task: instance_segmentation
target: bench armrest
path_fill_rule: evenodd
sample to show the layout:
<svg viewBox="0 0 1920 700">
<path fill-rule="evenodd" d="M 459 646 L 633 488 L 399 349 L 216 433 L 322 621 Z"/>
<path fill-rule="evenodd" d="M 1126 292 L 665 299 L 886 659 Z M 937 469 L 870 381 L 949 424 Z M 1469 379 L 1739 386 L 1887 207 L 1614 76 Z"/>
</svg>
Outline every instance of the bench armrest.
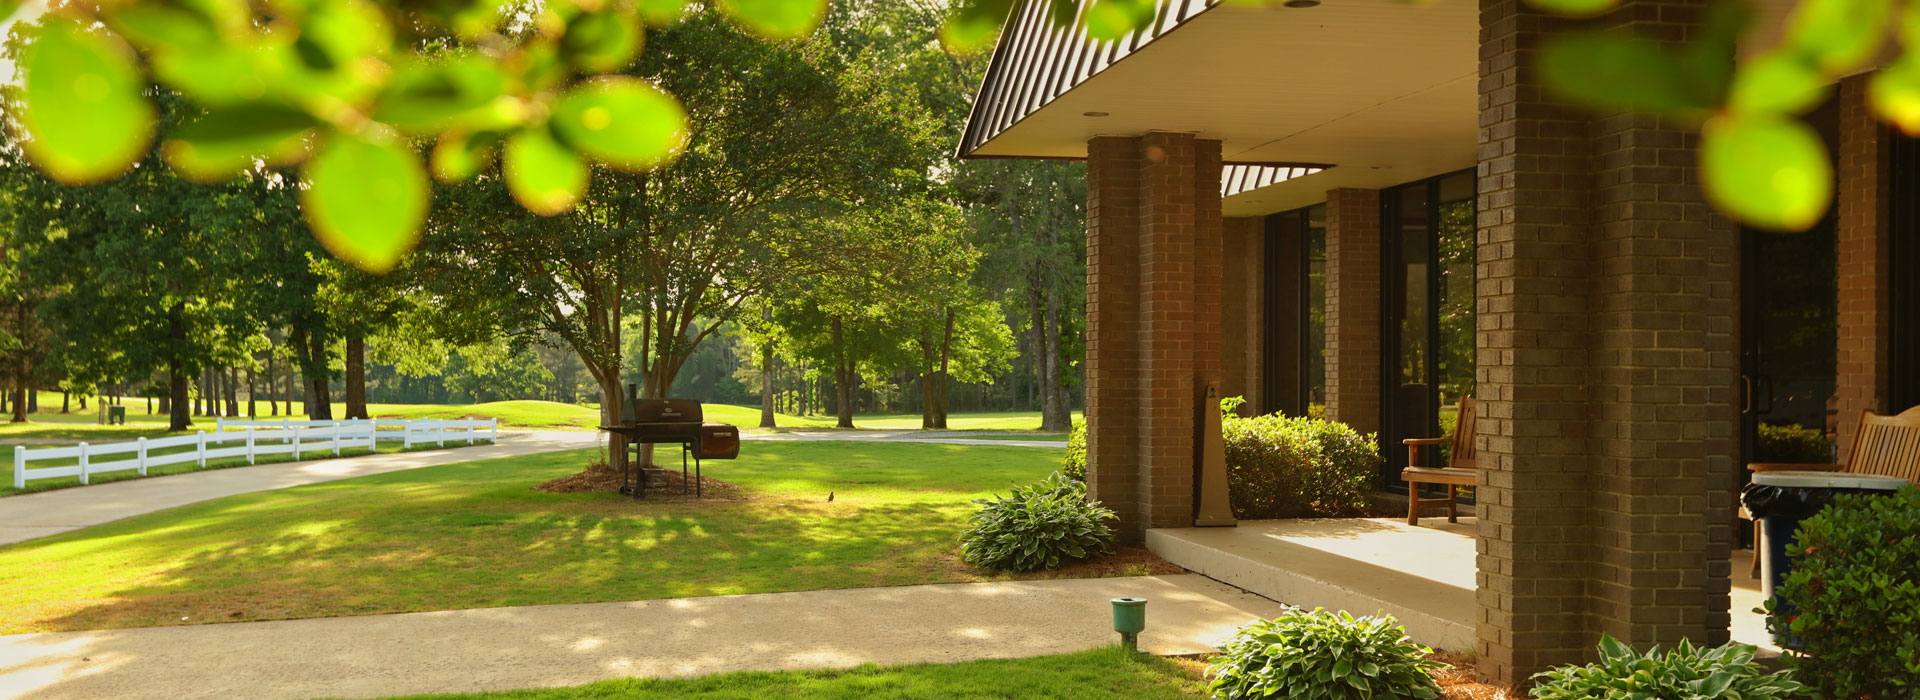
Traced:
<svg viewBox="0 0 1920 700">
<path fill-rule="evenodd" d="M 1747 466 L 1750 472 L 1793 471 L 1828 471 L 1835 472 L 1842 471 L 1843 466 L 1835 464 L 1805 464 L 1783 463 L 1749 463 Z"/>
<path fill-rule="evenodd" d="M 1423 445 L 1439 445 L 1451 443 L 1451 438 L 1409 438 L 1402 441 L 1403 444 L 1412 446 Z"/>
</svg>

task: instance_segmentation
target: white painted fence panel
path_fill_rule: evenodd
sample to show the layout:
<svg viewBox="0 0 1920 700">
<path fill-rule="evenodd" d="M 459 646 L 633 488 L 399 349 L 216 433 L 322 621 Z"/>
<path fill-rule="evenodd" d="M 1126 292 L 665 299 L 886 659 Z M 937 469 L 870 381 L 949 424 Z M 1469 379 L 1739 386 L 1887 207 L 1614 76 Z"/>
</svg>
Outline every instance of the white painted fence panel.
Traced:
<svg viewBox="0 0 1920 700">
<path fill-rule="evenodd" d="M 28 480 L 74 476 L 87 485 L 91 474 L 135 469 L 144 476 L 150 467 L 191 462 L 204 466 L 207 460 L 244 456 L 251 465 L 262 455 L 291 455 L 295 458 L 320 450 L 338 456 L 344 449 L 374 449 L 380 441 L 399 441 L 406 447 L 427 443 L 492 441 L 498 438 L 498 420 L 369 420 L 299 421 L 230 420 L 222 418 L 216 422 L 217 432 L 148 439 L 94 446 L 84 443 L 73 447 L 41 448 L 14 447 L 14 489 L 24 489 Z M 78 464 L 46 467 L 29 467 L 29 463 L 74 459 Z M 155 451 L 184 447 L 193 449 L 154 455 Z M 129 455 L 118 459 L 99 461 L 97 457 Z"/>
</svg>

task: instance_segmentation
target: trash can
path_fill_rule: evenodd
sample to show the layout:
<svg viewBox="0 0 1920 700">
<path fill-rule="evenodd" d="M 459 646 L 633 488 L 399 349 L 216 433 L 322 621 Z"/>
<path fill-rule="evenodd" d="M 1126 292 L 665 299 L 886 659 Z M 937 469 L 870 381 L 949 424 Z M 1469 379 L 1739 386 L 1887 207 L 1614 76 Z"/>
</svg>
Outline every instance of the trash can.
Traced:
<svg viewBox="0 0 1920 700">
<path fill-rule="evenodd" d="M 124 425 L 126 421 L 126 408 L 123 406 L 110 406 L 108 409 L 108 423 L 111 425 Z"/>
<path fill-rule="evenodd" d="M 1802 521 L 1818 513 L 1833 502 L 1835 495 L 1862 493 L 1890 494 L 1911 482 L 1903 478 L 1821 471 L 1772 471 L 1753 473 L 1752 482 L 1742 492 L 1742 502 L 1754 517 L 1762 520 L 1761 542 L 1756 543 L 1756 556 L 1761 557 L 1763 596 L 1772 599 L 1793 565 L 1786 552 Z M 1774 640 L 1782 646 L 1793 648 L 1798 646 L 1784 635 L 1776 633 Z M 1783 601 L 1776 601 L 1776 614 L 1790 616 L 1793 612 Z"/>
</svg>

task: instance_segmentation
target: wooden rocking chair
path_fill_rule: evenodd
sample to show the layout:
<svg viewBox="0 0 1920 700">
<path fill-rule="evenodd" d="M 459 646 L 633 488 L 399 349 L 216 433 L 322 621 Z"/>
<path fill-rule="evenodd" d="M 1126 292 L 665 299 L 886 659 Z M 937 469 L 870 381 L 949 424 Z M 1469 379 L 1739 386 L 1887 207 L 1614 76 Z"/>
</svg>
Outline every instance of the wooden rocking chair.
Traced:
<svg viewBox="0 0 1920 700">
<path fill-rule="evenodd" d="M 1830 464 L 1748 463 L 1749 472 L 1790 471 L 1826 471 L 1901 478 L 1920 484 L 1920 405 L 1896 415 L 1884 416 L 1868 411 L 1862 412 L 1846 465 Z M 1750 573 L 1754 577 L 1759 576 L 1760 564 L 1757 550 L 1761 528 L 1760 523 L 1742 504 L 1738 517 L 1753 521 L 1756 551 Z"/>
<path fill-rule="evenodd" d="M 1408 466 L 1402 471 L 1402 479 L 1409 484 L 1408 524 L 1417 526 L 1421 501 L 1419 490 L 1422 483 L 1445 484 L 1447 493 L 1446 501 L 1449 523 L 1457 523 L 1456 486 L 1475 484 L 1477 471 L 1475 440 L 1477 401 L 1469 396 L 1463 396 L 1460 401 L 1452 437 L 1410 438 L 1402 441 L 1408 448 Z M 1450 444 L 1449 464 L 1445 467 L 1426 467 L 1422 465 L 1421 447 L 1436 446 Z"/>
</svg>

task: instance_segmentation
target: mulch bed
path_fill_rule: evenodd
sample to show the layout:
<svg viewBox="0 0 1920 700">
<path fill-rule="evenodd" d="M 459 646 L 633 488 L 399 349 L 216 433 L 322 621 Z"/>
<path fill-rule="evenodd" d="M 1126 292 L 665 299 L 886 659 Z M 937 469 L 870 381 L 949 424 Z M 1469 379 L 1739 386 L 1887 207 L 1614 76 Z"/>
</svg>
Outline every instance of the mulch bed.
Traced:
<svg viewBox="0 0 1920 700">
<path fill-rule="evenodd" d="M 1453 668 L 1440 670 L 1432 674 L 1442 690 L 1443 700 L 1516 700 L 1525 696 L 1505 686 L 1483 683 L 1475 676 L 1475 660 L 1467 656 L 1451 652 L 1437 651 L 1428 658 L 1448 664 Z"/>
<path fill-rule="evenodd" d="M 694 476 L 689 472 L 686 483 L 678 470 L 667 470 L 665 488 L 648 488 L 643 503 L 671 503 L 743 501 L 748 499 L 740 486 L 709 477 L 699 476 L 699 486 L 704 497 L 697 499 L 692 489 Z M 555 493 L 605 493 L 618 494 L 623 481 L 621 473 L 603 465 L 596 464 L 581 472 L 549 481 L 534 487 L 537 491 Z M 683 483 L 688 491 L 682 495 Z"/>
</svg>

